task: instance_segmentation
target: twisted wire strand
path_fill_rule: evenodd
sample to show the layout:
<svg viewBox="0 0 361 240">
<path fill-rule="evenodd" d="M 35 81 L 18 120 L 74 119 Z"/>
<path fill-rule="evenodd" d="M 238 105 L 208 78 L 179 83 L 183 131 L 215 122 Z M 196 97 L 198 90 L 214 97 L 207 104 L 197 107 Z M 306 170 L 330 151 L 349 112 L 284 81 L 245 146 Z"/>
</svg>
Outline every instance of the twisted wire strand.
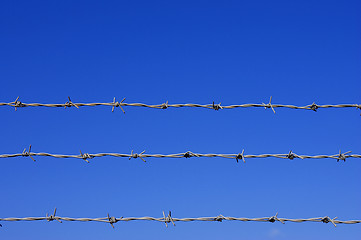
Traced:
<svg viewBox="0 0 361 240">
<path fill-rule="evenodd" d="M 361 104 L 332 104 L 318 105 L 315 103 L 303 106 L 298 106 L 287 104 L 271 104 L 272 97 L 270 98 L 269 103 L 253 104 L 253 103 L 230 105 L 224 105 L 212 103 L 213 104 L 195 104 L 191 103 L 177 104 L 168 104 L 168 101 L 164 103 L 160 104 L 131 103 L 124 102 L 125 98 L 122 101 L 118 102 L 114 98 L 113 102 L 83 103 L 73 103 L 69 97 L 67 103 L 58 103 L 54 104 L 48 103 L 26 103 L 20 102 L 18 97 L 15 101 L 11 102 L 0 102 L 0 106 L 7 106 L 14 107 L 16 111 L 18 107 L 62 107 L 64 108 L 73 106 L 77 108 L 82 107 L 107 106 L 111 106 L 113 112 L 115 107 L 120 107 L 123 112 L 126 113 L 122 107 L 132 106 L 130 107 L 141 107 L 157 109 L 178 108 L 188 107 L 212 109 L 216 110 L 223 109 L 248 108 L 254 107 L 255 108 L 271 108 L 275 112 L 274 108 L 283 108 L 296 109 L 311 110 L 316 111 L 320 108 L 356 108 L 361 109 Z"/>
<path fill-rule="evenodd" d="M 254 218 L 236 217 L 227 217 L 220 215 L 213 217 L 195 217 L 179 218 L 175 218 L 171 216 L 171 212 L 166 216 L 163 211 L 163 217 L 151 217 L 147 216 L 141 217 L 111 217 L 108 213 L 108 217 L 98 218 L 77 218 L 56 216 L 56 209 L 55 207 L 54 214 L 49 216 L 47 213 L 45 217 L 16 217 L 0 218 L 0 221 L 51 221 L 55 220 L 60 222 L 65 221 L 90 222 L 95 222 L 110 223 L 113 228 L 115 228 L 113 224 L 122 221 L 126 222 L 131 221 L 156 221 L 165 223 L 168 227 L 167 223 L 171 223 L 175 226 L 174 222 L 193 222 L 197 221 L 216 222 L 228 221 L 255 222 L 269 222 L 273 223 L 278 221 L 284 224 L 286 222 L 302 223 L 303 222 L 314 222 L 327 223 L 331 222 L 336 228 L 336 224 L 356 224 L 361 223 L 361 220 L 337 220 L 336 221 L 337 217 L 331 218 L 327 216 L 323 217 L 303 218 L 298 219 L 282 218 L 278 217 L 278 212 L 276 215 L 269 217 Z"/>
<path fill-rule="evenodd" d="M 211 158 L 215 157 L 232 159 L 241 160 L 245 161 L 246 158 L 273 158 L 288 159 L 292 160 L 296 158 L 305 159 L 335 159 L 338 161 L 346 161 L 347 158 L 361 158 L 361 154 L 350 154 L 351 150 L 342 154 L 341 149 L 338 154 L 330 155 L 300 155 L 296 154 L 291 151 L 286 154 L 273 154 L 245 155 L 243 149 L 242 153 L 234 154 L 225 154 L 203 153 L 193 153 L 189 151 L 183 153 L 167 154 L 145 154 L 145 151 L 138 154 L 133 152 L 132 150 L 130 154 L 116 153 L 96 153 L 92 154 L 86 153 L 82 153 L 81 150 L 79 155 L 57 154 L 48 153 L 42 152 L 31 152 L 31 144 L 28 151 L 25 148 L 22 153 L 8 154 L 1 154 L 0 158 L 27 157 L 31 157 L 34 162 L 35 160 L 32 156 L 38 156 L 58 158 L 69 158 L 82 159 L 88 162 L 88 159 L 99 157 L 105 157 L 107 156 L 133 159 L 139 158 L 145 162 L 146 162 L 145 158 L 180 158 L 203 157 Z"/>
</svg>

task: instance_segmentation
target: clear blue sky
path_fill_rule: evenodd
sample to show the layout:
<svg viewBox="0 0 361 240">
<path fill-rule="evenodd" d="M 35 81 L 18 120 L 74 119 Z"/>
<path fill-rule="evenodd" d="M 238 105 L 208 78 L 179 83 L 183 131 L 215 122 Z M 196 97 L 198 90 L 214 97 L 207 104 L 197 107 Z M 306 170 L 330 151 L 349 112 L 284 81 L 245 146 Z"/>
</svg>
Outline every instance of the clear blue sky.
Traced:
<svg viewBox="0 0 361 240">
<path fill-rule="evenodd" d="M 361 103 L 361 1 L 272 1 L 2 1 L 0 5 L 0 102 L 14 101 L 18 95 L 23 102 L 65 103 L 69 95 L 74 102 L 108 102 L 126 97 L 128 102 L 163 103 L 216 103 L 229 104 L 266 102 L 273 95 L 273 102 L 300 105 L 312 104 Z M 162 216 L 162 211 L 172 210 L 174 217 L 224 216 L 255 217 L 271 216 L 278 211 L 280 217 L 303 218 L 329 215 L 341 219 L 361 219 L 360 160 L 350 158 L 346 163 L 333 160 L 311 160 L 249 159 L 245 165 L 230 159 L 149 159 L 145 164 L 139 159 L 97 158 L 88 164 L 80 160 L 36 157 L 36 164 L 29 158 L 1 159 L 0 217 L 43 216 L 57 207 L 59 215 L 75 217 L 104 217 L 108 212 L 113 216 Z M 358 109 L 322 109 L 317 112 L 285 109 L 276 109 L 276 115 L 269 109 L 243 109 L 215 111 L 204 109 L 177 109 L 157 110 L 127 107 L 124 115 L 119 108 L 112 113 L 110 107 L 57 109 L 41 108 L 22 108 L 15 112 L 13 108 L 1 107 L 0 153 L 18 153 L 32 143 L 34 152 L 78 154 L 80 149 L 84 152 L 121 152 L 173 153 L 189 151 L 205 153 L 237 153 L 244 149 L 247 154 L 294 152 L 300 154 L 335 154 L 340 150 L 361 154 L 361 117 Z M 335 229 L 331 224 L 309 223 L 244 223 L 240 222 L 206 223 L 181 223 L 166 229 L 164 223 L 138 222 L 117 223 L 114 231 L 109 224 L 55 222 L 3 222 L 0 231 L 0 239 L 135 239 L 327 239 L 357 239 L 361 234 L 361 225 L 340 225 Z"/>
</svg>

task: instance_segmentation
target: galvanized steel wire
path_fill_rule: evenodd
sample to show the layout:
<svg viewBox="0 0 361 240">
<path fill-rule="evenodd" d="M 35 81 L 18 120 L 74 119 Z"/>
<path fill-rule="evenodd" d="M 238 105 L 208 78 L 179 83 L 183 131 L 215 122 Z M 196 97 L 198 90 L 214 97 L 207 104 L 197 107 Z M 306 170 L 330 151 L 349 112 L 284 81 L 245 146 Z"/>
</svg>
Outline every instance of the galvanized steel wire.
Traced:
<svg viewBox="0 0 361 240">
<path fill-rule="evenodd" d="M 175 222 L 183 222 L 206 221 L 211 222 L 234 221 L 240 221 L 245 222 L 249 221 L 260 222 L 269 222 L 273 223 L 278 221 L 282 223 L 289 222 L 301 223 L 302 222 L 310 222 L 331 223 L 335 226 L 338 224 L 356 224 L 361 223 L 361 220 L 337 220 L 337 217 L 331 218 L 327 216 L 323 217 L 294 219 L 278 217 L 278 212 L 275 216 L 256 218 L 232 217 L 227 217 L 220 215 L 213 217 L 173 218 L 170 211 L 167 216 L 163 213 L 163 217 L 158 218 L 154 217 L 119 217 L 121 218 L 111 217 L 108 213 L 107 217 L 99 218 L 77 218 L 56 216 L 56 208 L 53 214 L 42 217 L 16 217 L 0 218 L 0 222 L 11 221 L 51 221 L 55 220 L 60 222 L 65 221 L 92 222 L 99 222 L 108 223 L 114 228 L 114 223 L 132 221 L 153 221 L 162 222 L 166 224 L 171 223 L 175 226 Z M 216 157 L 234 159 L 238 162 L 241 159 L 244 163 L 246 158 L 275 158 L 288 159 L 292 160 L 297 158 L 304 159 L 334 159 L 338 161 L 346 161 L 347 158 L 361 158 L 360 154 L 348 154 L 352 151 L 330 155 L 300 155 L 296 154 L 291 151 L 285 154 L 271 154 L 245 155 L 244 150 L 240 153 L 235 154 L 193 153 L 189 151 L 183 153 L 167 154 L 145 154 L 145 150 L 139 154 L 132 151 L 130 154 L 114 153 L 96 153 L 92 154 L 80 152 L 80 155 L 55 154 L 40 152 L 31 152 L 31 144 L 28 150 L 24 149 L 23 153 L 9 154 L 1 154 L 0 158 L 25 157 L 29 157 L 35 162 L 34 156 L 41 156 L 59 158 L 69 158 L 82 159 L 88 163 L 91 158 L 108 156 L 132 159 L 139 158 L 145 162 L 145 158 L 167 158 Z M 69 96 L 67 102 L 62 104 L 40 103 L 26 103 L 20 102 L 18 97 L 15 101 L 6 103 L 0 103 L 0 106 L 8 106 L 16 108 L 14 109 L 25 107 L 61 107 L 65 108 L 69 107 L 102 106 L 108 106 L 112 107 L 112 113 L 117 106 L 125 113 L 123 107 L 131 106 L 134 107 L 141 107 L 157 109 L 178 108 L 188 107 L 203 108 L 218 110 L 223 109 L 248 108 L 257 108 L 261 107 L 266 109 L 271 108 L 275 114 L 275 108 L 282 108 L 311 110 L 316 111 L 321 108 L 354 108 L 361 109 L 361 104 L 332 104 L 320 105 L 313 103 L 309 105 L 301 106 L 282 104 L 271 104 L 272 96 L 268 103 L 254 104 L 224 105 L 212 103 L 213 104 L 195 104 L 191 103 L 177 104 L 168 104 L 168 101 L 164 103 L 154 105 L 142 103 L 128 103 L 124 102 L 125 98 L 118 102 L 114 97 L 113 102 L 97 103 L 73 103 Z"/>
<path fill-rule="evenodd" d="M 23 153 L 7 154 L 1 154 L 0 158 L 26 157 L 30 157 L 34 162 L 35 160 L 32 156 L 38 156 L 58 158 L 69 158 L 82 159 L 87 162 L 91 159 L 98 157 L 104 157 L 108 156 L 115 157 L 133 159 L 139 158 L 145 162 L 146 162 L 145 158 L 181 158 L 202 157 L 206 157 L 210 158 L 215 157 L 223 158 L 234 159 L 238 162 L 241 159 L 244 163 L 246 158 L 275 158 L 288 159 L 292 160 L 297 158 L 304 159 L 335 159 L 338 161 L 346 161 L 347 158 L 361 158 L 361 154 L 348 154 L 352 152 L 350 151 L 343 153 L 342 154 L 341 149 L 338 154 L 330 155 L 299 155 L 291 151 L 285 154 L 274 154 L 244 155 L 244 149 L 241 153 L 233 154 L 195 153 L 188 151 L 183 153 L 167 154 L 145 154 L 145 151 L 138 153 L 134 153 L 132 149 L 131 154 L 115 153 L 96 153 L 92 154 L 86 153 L 82 153 L 82 150 L 79 155 L 56 154 L 41 152 L 31 152 L 31 144 L 28 150 L 24 149 Z"/>
<path fill-rule="evenodd" d="M 337 220 L 337 217 L 331 218 L 327 216 L 323 217 L 305 218 L 295 219 L 278 217 L 278 212 L 274 216 L 268 217 L 255 218 L 235 217 L 227 217 L 220 215 L 213 217 L 199 217 L 177 218 L 172 217 L 170 210 L 167 216 L 163 213 L 163 217 L 151 217 L 147 216 L 143 217 L 119 217 L 117 218 L 109 215 L 108 213 L 107 217 L 97 218 L 80 218 L 64 217 L 56 216 L 56 207 L 52 215 L 45 214 L 47 215 L 44 217 L 16 217 L 0 218 L 0 221 L 53 221 L 55 220 L 59 222 L 66 221 L 91 222 L 96 222 L 109 223 L 114 228 L 113 224 L 118 222 L 139 221 L 156 221 L 165 223 L 168 227 L 168 223 L 172 223 L 175 227 L 175 222 L 193 222 L 197 221 L 216 222 L 228 221 L 255 222 L 280 222 L 284 224 L 286 222 L 292 222 L 297 223 L 308 222 L 331 223 L 336 227 L 337 224 L 356 224 L 361 223 L 361 220 Z"/>
<path fill-rule="evenodd" d="M 354 108 L 361 109 L 361 104 L 331 104 L 319 105 L 315 103 L 303 106 L 298 106 L 287 104 L 271 104 L 272 96 L 267 104 L 263 103 L 257 104 L 252 103 L 231 105 L 224 105 L 212 103 L 213 104 L 195 104 L 191 103 L 177 104 L 169 104 L 167 100 L 165 103 L 159 104 L 132 103 L 128 103 L 124 102 L 125 98 L 124 98 L 119 103 L 114 97 L 113 102 L 81 103 L 73 103 L 69 96 L 67 102 L 63 103 L 58 103 L 54 104 L 50 103 L 24 103 L 20 101 L 18 96 L 15 101 L 11 102 L 0 102 L 0 106 L 7 106 L 14 107 L 16 111 L 17 108 L 28 107 L 60 107 L 64 108 L 71 107 L 76 107 L 76 108 L 88 106 L 88 107 L 101 106 L 108 106 L 112 107 L 113 112 L 115 107 L 120 107 L 124 114 L 125 112 L 123 108 L 129 106 L 136 107 L 141 107 L 157 109 L 178 108 L 188 107 L 203 108 L 218 110 L 223 109 L 248 108 L 271 108 L 275 114 L 275 108 L 283 108 L 296 109 L 311 110 L 316 111 L 321 108 Z"/>
</svg>

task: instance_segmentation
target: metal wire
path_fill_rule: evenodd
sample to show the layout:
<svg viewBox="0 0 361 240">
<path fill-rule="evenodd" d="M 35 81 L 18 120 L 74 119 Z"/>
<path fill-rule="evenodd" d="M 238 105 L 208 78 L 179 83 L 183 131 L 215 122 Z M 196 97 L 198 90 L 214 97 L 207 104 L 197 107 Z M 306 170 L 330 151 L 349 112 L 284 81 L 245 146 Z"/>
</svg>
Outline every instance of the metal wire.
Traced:
<svg viewBox="0 0 361 240">
<path fill-rule="evenodd" d="M 118 218 L 110 216 L 108 212 L 107 217 L 99 218 L 80 218 L 64 217 L 56 216 L 56 207 L 53 214 L 49 216 L 47 213 L 45 217 L 26 217 L 18 218 L 16 217 L 0 218 L 0 221 L 51 221 L 55 220 L 60 222 L 65 221 L 92 222 L 96 222 L 109 223 L 114 228 L 114 223 L 125 221 L 125 222 L 132 221 L 151 221 L 164 222 L 168 228 L 168 223 L 172 223 L 175 227 L 175 222 L 193 222 L 197 221 L 218 222 L 226 221 L 259 222 L 269 222 L 273 223 L 278 221 L 284 224 L 286 222 L 293 222 L 297 223 L 308 222 L 332 223 L 336 228 L 336 224 L 356 224 L 361 223 L 361 220 L 337 220 L 336 221 L 337 217 L 331 218 L 327 216 L 323 217 L 305 218 L 298 219 L 282 218 L 278 217 L 278 212 L 274 216 L 268 217 L 255 218 L 235 217 L 227 217 L 220 215 L 213 217 L 202 217 L 180 218 L 175 218 L 171 216 L 171 210 L 166 217 L 163 210 L 163 217 L 158 218 L 145 216 L 146 217 L 122 217 Z"/>
<path fill-rule="evenodd" d="M 300 155 L 296 154 L 291 151 L 286 154 L 270 154 L 248 155 L 244 155 L 244 149 L 241 153 L 235 154 L 218 154 L 208 153 L 204 154 L 200 153 L 193 153 L 189 151 L 184 153 L 168 154 L 145 154 L 145 151 L 138 154 L 133 152 L 133 149 L 130 154 L 114 153 L 96 153 L 92 154 L 79 152 L 81 153 L 78 155 L 54 154 L 42 152 L 36 153 L 31 151 L 31 144 L 28 151 L 25 148 L 22 153 L 10 154 L 1 154 L 0 158 L 25 157 L 30 157 L 34 162 L 35 160 L 32 156 L 41 156 L 59 158 L 71 158 L 82 159 L 87 162 L 90 162 L 87 160 L 97 157 L 103 157 L 108 156 L 124 158 L 133 159 L 139 158 L 145 162 L 146 162 L 145 158 L 179 158 L 202 157 L 218 157 L 223 158 L 234 159 L 238 162 L 241 159 L 244 163 L 246 158 L 267 158 L 271 157 L 284 159 L 288 159 L 292 160 L 296 158 L 305 159 L 335 159 L 338 161 L 346 161 L 347 158 L 361 158 L 361 155 L 357 154 L 348 154 L 352 152 L 350 151 L 341 154 L 341 149 L 338 154 L 330 155 L 315 155 L 311 156 L 307 155 Z"/>
<path fill-rule="evenodd" d="M 286 104 L 271 104 L 272 97 L 270 97 L 269 103 L 254 104 L 252 103 L 246 104 L 230 105 L 226 105 L 222 106 L 221 103 L 217 104 L 214 103 L 210 104 L 195 104 L 191 103 L 179 104 L 168 104 L 168 101 L 164 103 L 154 105 L 142 103 L 128 103 L 124 102 L 125 98 L 124 98 L 119 103 L 114 97 L 113 102 L 99 103 L 73 103 L 69 96 L 67 102 L 62 104 L 62 103 L 53 104 L 49 103 L 26 103 L 20 102 L 18 97 L 15 101 L 6 103 L 0 103 L 0 106 L 9 106 L 14 107 L 16 111 L 17 108 L 26 107 L 65 107 L 63 108 L 72 107 L 76 107 L 76 108 L 88 106 L 112 106 L 112 113 L 115 107 L 120 107 L 124 114 L 125 112 L 123 107 L 129 106 L 136 107 L 142 107 L 159 109 L 176 108 L 188 107 L 203 108 L 218 110 L 223 109 L 246 108 L 250 108 L 252 107 L 257 108 L 261 107 L 266 109 L 270 107 L 275 114 L 275 108 L 283 108 L 296 109 L 311 110 L 316 111 L 320 108 L 356 108 L 361 109 L 361 104 L 334 104 L 318 105 L 315 103 L 303 106 L 298 106 Z"/>
</svg>

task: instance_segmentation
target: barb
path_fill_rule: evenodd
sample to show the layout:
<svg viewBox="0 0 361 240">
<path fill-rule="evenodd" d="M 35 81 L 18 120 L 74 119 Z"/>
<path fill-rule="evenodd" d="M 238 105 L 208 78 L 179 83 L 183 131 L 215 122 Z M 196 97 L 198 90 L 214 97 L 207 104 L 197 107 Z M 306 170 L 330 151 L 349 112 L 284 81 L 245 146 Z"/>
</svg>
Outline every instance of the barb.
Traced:
<svg viewBox="0 0 361 240">
<path fill-rule="evenodd" d="M 288 159 L 293 160 L 295 158 L 299 158 L 303 159 L 303 157 L 299 156 L 298 155 L 293 153 L 291 149 L 287 156 Z"/>
<path fill-rule="evenodd" d="M 271 96 L 268 104 L 262 103 L 265 108 L 265 109 L 270 108 L 271 108 L 275 115 L 275 113 L 276 113 L 271 103 L 272 99 L 272 96 Z"/>
<path fill-rule="evenodd" d="M 184 153 L 183 156 L 184 158 L 199 157 L 201 156 L 198 154 L 193 153 L 189 151 L 188 151 Z M 174 155 L 179 155 L 177 154 L 171 154 Z"/>
<path fill-rule="evenodd" d="M 24 103 L 23 105 L 22 102 L 18 101 L 19 97 L 19 95 L 14 102 L 10 103 L 11 105 L 15 107 L 15 111 L 17 111 L 17 108 L 20 107 L 25 107 Z"/>
<path fill-rule="evenodd" d="M 25 147 L 21 155 L 24 157 L 30 157 L 35 163 L 35 159 L 31 156 L 33 155 L 35 155 L 31 153 L 31 146 L 30 144 L 29 149 L 27 152 Z"/>
<path fill-rule="evenodd" d="M 215 105 L 213 100 L 212 108 L 217 111 L 220 109 L 223 109 L 223 106 L 222 108 L 221 103 L 217 104 L 216 103 Z"/>
<path fill-rule="evenodd" d="M 223 215 L 218 215 L 218 216 L 214 218 L 214 221 L 222 222 L 225 218 L 226 219 Z"/>
<path fill-rule="evenodd" d="M 129 157 L 129 161 L 132 157 L 133 158 L 135 159 L 139 157 L 140 158 L 145 162 L 146 162 L 143 158 L 143 156 L 144 158 L 143 153 L 145 153 L 145 150 L 139 154 L 135 153 L 134 154 L 132 149 L 130 156 Z"/>
<path fill-rule="evenodd" d="M 168 223 L 172 223 L 175 227 L 175 222 L 196 222 L 194 221 L 211 222 L 233 221 L 248 222 L 250 221 L 255 222 L 269 222 L 273 223 L 277 221 L 285 224 L 285 222 L 292 222 L 296 223 L 309 222 L 328 223 L 331 222 L 336 228 L 336 224 L 357 224 L 361 223 L 361 220 L 337 220 L 336 221 L 337 217 L 331 219 L 327 216 L 325 217 L 303 218 L 296 219 L 286 218 L 279 218 L 277 212 L 275 216 L 267 217 L 256 218 L 234 217 L 226 217 L 222 215 L 219 215 L 215 217 L 199 217 L 177 218 L 171 217 L 171 212 L 166 216 L 163 210 L 163 217 L 158 218 L 145 216 L 146 217 L 119 217 L 121 218 L 111 217 L 108 213 L 106 217 L 100 218 L 76 218 L 55 216 L 56 208 L 54 214 L 50 216 L 42 217 L 21 217 L 23 218 L 16 217 L 0 218 L 0 221 L 6 222 L 17 221 L 49 221 L 58 220 L 59 222 L 63 221 L 92 222 L 99 222 L 111 224 L 114 229 L 114 223 L 125 221 L 123 222 L 136 221 L 151 221 L 164 222 L 168 228 Z"/>
<path fill-rule="evenodd" d="M 163 109 L 167 109 L 168 107 L 168 101 L 164 102 L 166 103 L 161 104 L 160 108 Z"/>
<path fill-rule="evenodd" d="M 113 224 L 118 222 L 119 220 L 118 221 L 115 217 L 111 216 L 113 217 L 110 217 L 109 213 L 107 214 L 110 225 L 113 227 L 114 230 L 114 225 Z"/>
<path fill-rule="evenodd" d="M 337 160 L 338 163 L 340 159 L 341 160 L 345 162 L 347 157 L 346 154 L 350 153 L 353 151 L 349 151 L 342 154 L 341 151 L 342 150 L 339 150 L 339 154 Z"/>
<path fill-rule="evenodd" d="M 71 100 L 69 96 L 68 97 L 68 101 L 64 104 L 64 108 L 65 108 L 69 107 L 74 106 L 79 109 L 79 108 L 76 103 L 75 105 Z"/>
<path fill-rule="evenodd" d="M 59 218 L 55 216 L 56 214 L 57 208 L 55 208 L 54 211 L 53 215 L 51 215 L 49 216 L 47 212 L 46 216 L 46 220 L 49 222 L 55 220 L 56 220 L 61 223 L 63 222 L 59 219 Z"/>
<path fill-rule="evenodd" d="M 114 108 L 116 107 L 120 107 L 120 108 L 125 115 L 125 112 L 121 105 L 125 99 L 124 97 L 121 102 L 117 102 L 114 100 L 116 100 L 115 96 L 113 100 L 112 112 L 114 112 Z"/>
<path fill-rule="evenodd" d="M 317 110 L 319 107 L 314 101 L 310 107 L 310 109 L 316 112 L 317 112 Z"/>
<path fill-rule="evenodd" d="M 80 149 L 80 155 L 82 159 L 88 163 L 90 162 L 86 159 L 90 159 L 95 158 L 93 156 L 87 153 L 84 153 L 84 155 L 81 151 Z"/>
<path fill-rule="evenodd" d="M 171 211 L 169 211 L 168 215 L 166 218 L 164 211 L 163 212 L 164 222 L 167 228 L 169 226 L 166 224 L 172 222 L 173 226 L 175 226 L 175 224 L 172 217 L 171 216 Z"/>
<path fill-rule="evenodd" d="M 85 153 L 83 154 L 80 150 L 80 155 L 55 154 L 42 152 L 36 153 L 32 151 L 30 154 L 31 146 L 30 144 L 29 151 L 24 150 L 22 153 L 10 154 L 0 154 L 0 158 L 8 158 L 17 157 L 21 156 L 30 157 L 35 161 L 31 156 L 38 156 L 58 158 L 71 158 L 82 159 L 87 162 L 90 162 L 86 159 L 90 159 L 98 157 L 105 157 L 107 156 L 123 158 L 133 159 L 139 158 L 145 162 L 147 161 L 143 158 L 180 158 L 203 157 L 211 158 L 215 157 L 232 159 L 236 159 L 236 161 L 243 160 L 244 163 L 246 158 L 273 158 L 288 159 L 293 160 L 297 158 L 302 159 L 334 159 L 338 162 L 341 160 L 345 162 L 347 158 L 361 158 L 361 154 L 348 154 L 352 152 L 350 151 L 343 153 L 339 152 L 338 154 L 330 155 L 300 155 L 296 154 L 291 151 L 287 153 L 283 154 L 260 154 L 256 155 L 252 154 L 245 155 L 243 149 L 241 153 L 233 154 L 225 154 L 203 153 L 193 153 L 189 151 L 183 153 L 167 154 L 145 154 L 145 150 L 138 154 L 133 152 L 133 149 L 130 154 L 114 153 L 97 153 L 91 154 Z"/>
<path fill-rule="evenodd" d="M 336 217 L 332 219 L 327 216 L 323 218 L 320 220 L 324 223 L 329 223 L 330 222 L 336 227 L 335 219 L 337 219 L 337 217 Z"/>
<path fill-rule="evenodd" d="M 285 224 L 284 220 L 278 218 L 277 215 L 278 217 L 278 211 L 276 214 L 268 219 L 269 222 L 274 223 L 276 221 L 278 221 L 282 223 L 283 224 Z"/>
<path fill-rule="evenodd" d="M 19 107 L 65 107 L 63 108 L 74 106 L 78 108 L 80 107 L 111 106 L 113 112 L 115 107 L 120 107 L 124 114 L 125 112 L 123 107 L 131 106 L 132 107 L 141 107 L 157 109 L 178 108 L 188 107 L 203 108 L 218 110 L 221 109 L 249 108 L 271 108 L 275 114 L 275 108 L 284 108 L 295 109 L 310 110 L 317 111 L 317 109 L 326 108 L 352 108 L 361 109 L 361 104 L 332 104 L 318 105 L 313 102 L 312 104 L 303 106 L 298 106 L 287 104 L 271 104 L 272 96 L 271 96 L 268 104 L 263 103 L 259 104 L 248 103 L 244 104 L 228 105 L 221 106 L 221 103 L 217 104 L 214 103 L 210 104 L 195 104 L 191 103 L 175 104 L 168 104 L 168 100 L 166 103 L 151 105 L 153 104 L 137 103 L 128 103 L 124 102 L 125 98 L 120 102 L 116 102 L 115 98 L 114 96 L 113 102 L 109 102 L 83 103 L 73 103 L 68 96 L 68 101 L 64 104 L 40 103 L 23 103 L 18 101 L 19 97 L 13 102 L 0 102 L 0 106 L 6 106 L 15 107 L 15 111 Z"/>
<path fill-rule="evenodd" d="M 244 164 L 246 162 L 244 158 L 244 148 L 241 153 L 237 154 L 236 158 L 237 164 L 239 160 L 239 159 L 243 160 Z"/>
</svg>

